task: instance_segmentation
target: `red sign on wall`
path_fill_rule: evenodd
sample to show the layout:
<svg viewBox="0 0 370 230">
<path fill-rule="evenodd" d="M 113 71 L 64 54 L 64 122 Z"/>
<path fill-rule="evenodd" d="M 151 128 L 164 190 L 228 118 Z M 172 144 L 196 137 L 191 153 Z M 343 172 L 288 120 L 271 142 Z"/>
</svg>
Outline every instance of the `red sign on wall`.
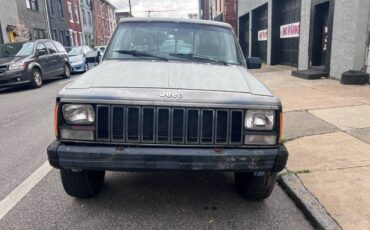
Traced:
<svg viewBox="0 0 370 230">
<path fill-rule="evenodd" d="M 268 39 L 268 30 L 266 29 L 267 30 L 262 30 L 258 31 L 258 41 L 267 41 Z"/>
<path fill-rule="evenodd" d="M 283 25 L 280 28 L 280 38 L 288 38 L 299 37 L 300 31 L 300 23 L 298 22 L 296 23 L 295 23 Z"/>
</svg>

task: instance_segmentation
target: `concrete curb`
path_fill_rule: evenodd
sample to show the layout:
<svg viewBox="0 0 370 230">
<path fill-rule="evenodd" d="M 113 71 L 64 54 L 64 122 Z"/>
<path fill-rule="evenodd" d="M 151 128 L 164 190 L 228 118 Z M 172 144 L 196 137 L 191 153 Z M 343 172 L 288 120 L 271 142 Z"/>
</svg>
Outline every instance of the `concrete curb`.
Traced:
<svg viewBox="0 0 370 230">
<path fill-rule="evenodd" d="M 338 230 L 336 229 L 342 230 L 339 224 L 334 220 L 320 203 L 305 187 L 300 179 L 293 173 L 288 173 L 280 176 L 278 180 L 281 186 L 293 200 L 311 222 L 316 229 L 323 229 Z"/>
</svg>

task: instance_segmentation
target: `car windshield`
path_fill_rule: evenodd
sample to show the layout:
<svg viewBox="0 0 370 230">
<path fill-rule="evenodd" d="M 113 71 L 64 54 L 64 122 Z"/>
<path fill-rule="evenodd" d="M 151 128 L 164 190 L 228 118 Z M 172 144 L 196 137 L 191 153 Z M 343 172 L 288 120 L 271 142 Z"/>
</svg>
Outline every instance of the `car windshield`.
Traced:
<svg viewBox="0 0 370 230">
<path fill-rule="evenodd" d="M 231 29 L 217 26 L 192 23 L 164 22 L 134 22 L 130 23 L 122 23 L 116 31 L 106 52 L 105 59 L 145 59 L 168 60 L 202 62 L 206 62 L 214 64 L 242 64 L 241 55 L 237 47 L 235 38 Z"/>
<path fill-rule="evenodd" d="M 4 44 L 0 45 L 0 57 L 5 57 L 24 56 L 28 56 L 32 54 L 33 52 L 34 46 L 34 42 L 29 42 L 25 43 L 12 43 Z"/>
<path fill-rule="evenodd" d="M 82 48 L 80 47 L 74 47 L 70 49 L 67 54 L 69 56 L 74 56 L 81 55 L 82 53 Z"/>
</svg>

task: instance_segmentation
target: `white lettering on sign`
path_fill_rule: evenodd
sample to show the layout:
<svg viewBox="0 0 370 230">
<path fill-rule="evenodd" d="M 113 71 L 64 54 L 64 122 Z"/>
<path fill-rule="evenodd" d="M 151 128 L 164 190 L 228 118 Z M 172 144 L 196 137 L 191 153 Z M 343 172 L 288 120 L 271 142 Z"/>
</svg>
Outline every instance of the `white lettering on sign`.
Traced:
<svg viewBox="0 0 370 230">
<path fill-rule="evenodd" d="M 280 26 L 280 38 L 288 38 L 299 37 L 300 31 L 300 23 L 298 22 L 296 23 L 288 24 Z"/>
<path fill-rule="evenodd" d="M 268 30 L 266 29 L 267 30 L 262 30 L 258 31 L 258 41 L 267 41 L 268 39 Z"/>
</svg>

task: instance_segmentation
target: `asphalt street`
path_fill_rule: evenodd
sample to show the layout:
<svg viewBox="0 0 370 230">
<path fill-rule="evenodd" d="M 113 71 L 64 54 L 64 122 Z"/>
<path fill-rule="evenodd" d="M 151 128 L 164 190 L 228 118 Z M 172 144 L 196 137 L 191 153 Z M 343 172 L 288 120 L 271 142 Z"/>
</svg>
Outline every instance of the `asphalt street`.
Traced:
<svg viewBox="0 0 370 230">
<path fill-rule="evenodd" d="M 240 197 L 234 189 L 232 173 L 188 172 L 107 173 L 104 189 L 100 195 L 92 199 L 77 199 L 70 197 L 64 193 L 57 170 L 53 169 L 22 198 L 0 221 L 0 229 L 313 229 L 301 212 L 280 187 L 276 186 L 271 197 L 263 202 L 255 202 L 247 201 Z M 42 88 L 32 90 L 24 88 L 18 89 L 0 89 L 0 202 L 6 198 L 23 182 L 41 166 L 47 161 L 46 150 L 47 146 L 53 139 L 53 109 L 56 95 L 59 90 L 71 81 L 58 79 L 46 82 Z M 72 79 L 79 78 L 75 74 Z"/>
</svg>

